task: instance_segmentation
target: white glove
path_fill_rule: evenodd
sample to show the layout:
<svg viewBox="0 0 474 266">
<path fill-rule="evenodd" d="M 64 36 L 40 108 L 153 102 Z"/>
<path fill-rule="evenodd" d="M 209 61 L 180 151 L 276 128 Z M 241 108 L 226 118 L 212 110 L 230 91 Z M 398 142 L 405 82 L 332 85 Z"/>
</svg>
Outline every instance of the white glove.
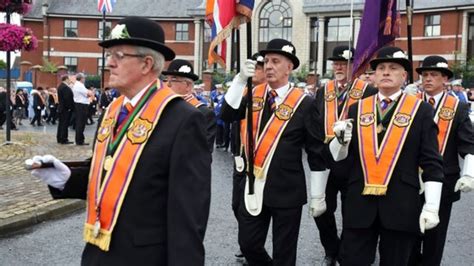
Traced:
<svg viewBox="0 0 474 266">
<path fill-rule="evenodd" d="M 425 199 L 425 203 L 422 209 L 419 220 L 420 228 L 422 234 L 427 230 L 431 229 L 435 227 L 439 224 L 439 217 L 438 215 L 441 197 L 442 189 L 442 182 L 437 182 L 429 181 L 425 183 L 425 193 L 424 191 Z"/>
<path fill-rule="evenodd" d="M 474 189 L 474 155 L 470 154 L 467 154 L 464 158 L 464 165 L 463 163 L 461 178 L 457 180 L 456 184 L 455 185 L 455 192 L 459 191 L 459 190 L 463 192 L 469 192 Z"/>
<path fill-rule="evenodd" d="M 405 87 L 404 91 L 406 94 L 411 95 L 417 95 L 418 93 L 418 89 L 416 85 L 414 84 L 409 84 Z"/>
<path fill-rule="evenodd" d="M 352 123 L 352 119 L 348 119 L 344 120 L 336 121 L 333 125 L 333 131 L 340 144 L 344 145 L 348 145 L 351 140 L 352 136 L 352 127 L 353 127 Z"/>
<path fill-rule="evenodd" d="M 37 164 L 48 163 L 53 163 L 54 167 L 52 168 L 41 168 L 32 170 L 31 173 L 34 176 L 40 179 L 45 183 L 60 190 L 64 189 L 64 187 L 71 175 L 70 169 L 64 164 L 52 155 L 45 155 L 43 156 L 34 156 L 31 160 Z"/>
<path fill-rule="evenodd" d="M 41 107 L 39 106 L 36 107 L 38 108 L 36 109 L 41 110 Z"/>
<path fill-rule="evenodd" d="M 309 208 L 309 212 L 311 217 L 317 217 L 321 215 L 325 212 L 327 208 L 325 198 L 325 192 L 329 174 L 330 170 L 326 169 L 328 170 L 322 171 L 312 171 L 310 179 L 310 194 L 311 198 Z"/>
<path fill-rule="evenodd" d="M 244 82 L 247 82 L 248 78 L 255 76 L 255 70 L 257 61 L 251 60 L 252 59 L 247 59 L 241 67 L 239 75 L 240 80 Z"/>
</svg>

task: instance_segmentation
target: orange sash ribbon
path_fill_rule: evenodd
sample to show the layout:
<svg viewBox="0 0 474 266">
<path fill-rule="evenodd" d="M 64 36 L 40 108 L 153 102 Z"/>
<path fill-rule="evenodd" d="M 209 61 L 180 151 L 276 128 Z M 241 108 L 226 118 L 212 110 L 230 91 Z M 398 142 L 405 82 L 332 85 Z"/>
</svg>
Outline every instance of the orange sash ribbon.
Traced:
<svg viewBox="0 0 474 266">
<path fill-rule="evenodd" d="M 295 113 L 305 96 L 303 92 L 292 87 L 283 101 L 276 109 L 269 119 L 262 132 L 257 138 L 257 133 L 260 129 L 260 122 L 263 112 L 263 108 L 265 104 L 267 95 L 267 87 L 265 83 L 254 87 L 253 98 L 253 131 L 255 146 L 254 174 L 256 178 L 264 179 L 277 145 L 285 129 L 293 114 Z M 248 159 L 246 123 L 246 119 L 241 121 L 241 141 L 244 145 L 246 154 Z"/>
<path fill-rule="evenodd" d="M 396 165 L 405 141 L 416 113 L 422 101 L 413 96 L 402 93 L 389 125 L 380 146 L 378 145 L 377 126 L 377 95 L 372 96 L 362 100 L 359 105 L 358 110 L 357 128 L 358 132 L 359 150 L 360 159 L 364 175 L 365 185 L 362 195 L 385 195 L 394 169 Z"/>
<path fill-rule="evenodd" d="M 201 106 L 206 105 L 200 101 L 192 94 L 187 94 L 189 95 L 184 95 L 183 98 L 184 100 L 192 105 L 197 108 Z"/>
<path fill-rule="evenodd" d="M 442 156 L 444 154 L 448 139 L 451 129 L 456 110 L 459 103 L 459 100 L 455 97 L 446 93 L 444 93 L 443 97 L 442 97 L 435 114 L 434 119 L 435 122 L 438 126 L 439 131 L 438 133 L 438 137 L 439 151 Z M 425 99 L 425 93 L 420 93 L 416 96 L 421 99 Z"/>
<path fill-rule="evenodd" d="M 332 127 L 336 121 L 346 119 L 348 115 L 348 110 L 351 105 L 355 103 L 361 99 L 368 85 L 363 81 L 359 79 L 355 79 L 351 87 L 348 91 L 342 110 L 340 114 L 338 112 L 338 104 L 336 90 L 335 91 L 336 84 L 336 80 L 331 80 L 326 84 L 324 93 L 325 97 L 324 119 L 325 133 L 326 138 L 325 141 L 327 143 L 335 137 Z"/>
<path fill-rule="evenodd" d="M 96 246 L 105 251 L 109 250 L 112 232 L 116 223 L 123 202 L 140 156 L 151 133 L 157 124 L 164 109 L 171 100 L 178 97 L 171 89 L 161 87 L 153 93 L 138 112 L 122 138 L 113 156 L 107 156 L 107 148 L 112 139 L 114 127 L 124 99 L 123 95 L 112 102 L 106 112 L 98 131 L 94 154 L 92 160 L 87 197 L 87 213 L 84 231 L 84 240 Z M 111 169 L 105 169 L 108 163 Z M 107 159 L 113 160 L 107 163 Z M 98 223 L 100 229 L 96 228 Z"/>
</svg>

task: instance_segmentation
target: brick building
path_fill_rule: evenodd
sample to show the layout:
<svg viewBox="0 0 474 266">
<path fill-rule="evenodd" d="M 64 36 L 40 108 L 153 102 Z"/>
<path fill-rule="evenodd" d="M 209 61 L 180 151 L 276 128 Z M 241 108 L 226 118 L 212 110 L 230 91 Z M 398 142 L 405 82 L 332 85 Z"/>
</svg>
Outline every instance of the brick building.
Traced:
<svg viewBox="0 0 474 266">
<path fill-rule="evenodd" d="M 351 0 L 333 0 L 329 2 L 324 0 L 256 0 L 252 22 L 252 52 L 261 49 L 273 38 L 286 38 L 294 43 L 302 66 L 315 70 L 322 75 L 331 73 L 331 66 L 327 60 L 334 46 L 348 43 L 351 35 L 351 25 L 350 14 Z M 31 65 L 23 65 L 23 72 L 33 65 L 41 65 L 43 56 L 57 65 L 65 65 L 70 72 L 78 71 L 93 74 L 100 74 L 102 50 L 97 44 L 102 38 L 102 18 L 96 7 L 97 0 L 86 0 L 71 2 L 56 0 L 38 0 L 29 14 L 22 19 L 23 25 L 32 29 L 40 41 L 38 50 L 33 52 L 22 52 L 22 61 L 29 61 Z M 413 28 L 413 36 L 414 66 L 418 66 L 423 58 L 431 53 L 445 56 L 450 62 L 463 61 L 474 56 L 474 2 L 470 0 L 417 0 L 414 7 Z M 205 0 L 181 0 L 177 1 L 151 0 L 136 1 L 128 0 L 119 0 L 116 5 L 112 14 L 108 14 L 106 27 L 109 31 L 121 17 L 133 15 L 149 17 L 159 22 L 165 30 L 167 44 L 176 51 L 177 57 L 191 61 L 199 75 L 208 67 L 206 61 L 210 38 L 210 29 L 204 21 Z M 353 44 L 357 42 L 357 38 L 365 0 L 353 0 Z M 402 16 L 401 36 L 394 43 L 406 49 L 406 21 L 404 1 L 398 0 Z M 246 55 L 246 29 L 243 25 L 240 29 L 241 43 L 241 61 Z M 229 70 L 231 53 L 228 53 L 227 62 Z M 232 42 L 228 42 L 228 51 Z"/>
</svg>

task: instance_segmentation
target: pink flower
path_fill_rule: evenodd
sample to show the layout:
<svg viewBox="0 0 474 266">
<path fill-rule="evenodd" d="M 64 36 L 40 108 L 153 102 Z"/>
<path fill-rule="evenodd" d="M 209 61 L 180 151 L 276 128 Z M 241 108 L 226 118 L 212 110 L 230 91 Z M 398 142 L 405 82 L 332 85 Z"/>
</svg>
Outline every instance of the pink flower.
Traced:
<svg viewBox="0 0 474 266">
<path fill-rule="evenodd" d="M 0 23 L 0 51 L 16 51 L 23 50 L 30 51 L 37 48 L 38 43 L 36 38 L 33 33 L 30 29 L 15 25 L 11 24 Z"/>
<path fill-rule="evenodd" d="M 2 0 L 0 3 L 0 12 L 6 12 L 8 7 L 10 13 L 27 14 L 31 9 L 31 1 L 27 1 L 23 0 L 18 3 L 13 2 L 15 1 L 7 0 Z"/>
</svg>

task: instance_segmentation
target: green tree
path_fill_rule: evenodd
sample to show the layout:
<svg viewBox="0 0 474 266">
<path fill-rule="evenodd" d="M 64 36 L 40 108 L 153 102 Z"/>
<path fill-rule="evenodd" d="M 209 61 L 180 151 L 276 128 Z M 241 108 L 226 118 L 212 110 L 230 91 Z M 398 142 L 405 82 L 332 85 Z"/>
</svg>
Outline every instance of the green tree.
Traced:
<svg viewBox="0 0 474 266">
<path fill-rule="evenodd" d="M 6 62 L 4 62 L 4 61 L 0 59 L 0 70 L 6 69 L 7 67 Z"/>
<path fill-rule="evenodd" d="M 43 65 L 41 69 L 42 72 L 55 73 L 58 71 L 57 65 L 54 63 L 50 61 L 46 58 L 43 58 Z"/>
<path fill-rule="evenodd" d="M 301 66 L 298 71 L 294 72 L 293 71 L 293 76 L 297 79 L 296 83 L 299 82 L 306 82 L 306 79 L 309 72 L 308 68 L 306 64 L 305 64 Z"/>
<path fill-rule="evenodd" d="M 463 86 L 466 87 L 470 88 L 474 87 L 474 58 L 472 58 L 467 61 L 459 62 L 452 65 L 451 68 L 454 74 L 454 79 L 462 79 L 463 81 Z"/>
<path fill-rule="evenodd" d="M 101 86 L 101 76 L 97 75 L 89 75 L 91 76 L 87 76 L 85 80 L 85 87 L 88 88 L 92 86 L 92 87 L 96 88 L 100 88 Z"/>
</svg>

